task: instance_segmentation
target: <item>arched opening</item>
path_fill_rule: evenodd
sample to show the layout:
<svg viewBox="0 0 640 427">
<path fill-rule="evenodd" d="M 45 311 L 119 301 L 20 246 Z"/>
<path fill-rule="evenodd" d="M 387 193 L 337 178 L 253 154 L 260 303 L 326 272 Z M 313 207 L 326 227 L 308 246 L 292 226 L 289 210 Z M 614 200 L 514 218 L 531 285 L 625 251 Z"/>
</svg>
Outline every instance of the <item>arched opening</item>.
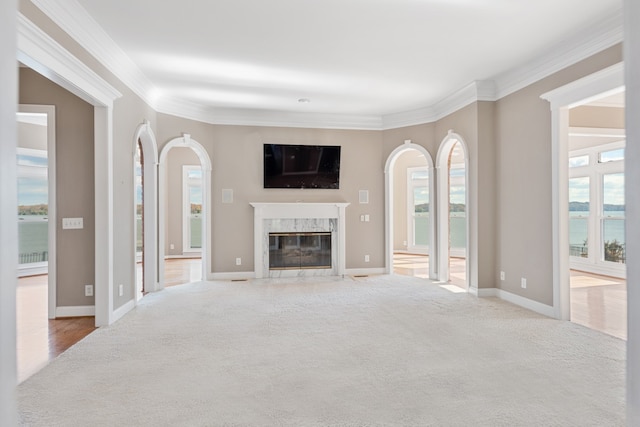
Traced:
<svg viewBox="0 0 640 427">
<path fill-rule="evenodd" d="M 469 218 L 471 213 L 469 212 L 468 151 L 464 140 L 458 135 L 449 130 L 449 135 L 442 142 L 437 156 L 436 165 L 438 173 L 438 279 L 443 282 L 449 282 L 464 289 L 469 289 Z"/>
<path fill-rule="evenodd" d="M 192 280 L 207 280 L 211 269 L 211 238 L 210 234 L 211 226 L 211 199 L 210 195 L 211 163 L 208 154 L 202 145 L 192 139 L 189 134 L 184 134 L 183 137 L 175 138 L 168 142 L 162 150 L 160 156 L 159 170 L 160 180 L 159 204 L 160 230 L 159 249 L 165 255 L 178 248 L 179 258 L 197 256 L 201 258 L 200 274 L 190 276 Z M 184 165 L 180 164 L 180 174 L 183 178 L 178 180 L 180 189 L 176 191 L 169 190 L 169 169 L 168 165 L 169 153 L 173 148 L 187 148 L 190 152 L 194 153 L 199 165 L 193 165 L 193 162 L 188 162 Z M 169 195 L 178 192 L 182 193 L 181 202 L 178 207 L 180 220 L 176 226 L 174 220 L 170 225 L 168 219 Z M 166 267 L 165 256 L 162 256 L 159 285 L 160 289 L 166 285 L 165 271 Z M 169 236 L 172 230 L 180 230 L 180 238 L 172 240 Z"/>
<path fill-rule="evenodd" d="M 388 273 L 395 272 L 436 279 L 435 240 L 433 162 L 431 156 L 425 148 L 408 140 L 403 145 L 396 148 L 389 156 L 385 165 L 386 207 L 386 269 Z"/>
<path fill-rule="evenodd" d="M 151 292 L 158 290 L 158 267 L 159 263 L 158 238 L 158 210 L 157 206 L 158 154 L 156 140 L 148 122 L 139 125 L 135 134 L 133 162 L 134 174 L 134 230 L 135 242 L 134 246 L 135 266 L 136 300 L 140 299 L 144 293 Z"/>
</svg>

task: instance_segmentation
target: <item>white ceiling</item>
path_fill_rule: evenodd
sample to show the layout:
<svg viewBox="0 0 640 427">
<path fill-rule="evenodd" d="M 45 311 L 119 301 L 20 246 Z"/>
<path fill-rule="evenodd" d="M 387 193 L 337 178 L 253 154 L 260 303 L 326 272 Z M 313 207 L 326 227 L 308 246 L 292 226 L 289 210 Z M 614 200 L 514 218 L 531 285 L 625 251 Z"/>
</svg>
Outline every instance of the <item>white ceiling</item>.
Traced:
<svg viewBox="0 0 640 427">
<path fill-rule="evenodd" d="M 494 92 L 504 92 L 507 79 L 551 58 L 560 64 L 565 55 L 585 41 L 604 44 L 602 33 L 621 22 L 622 0 L 217 0 L 158 1 L 150 0 L 107 1 L 102 0 L 57 0 L 60 4 L 81 5 L 135 64 L 149 82 L 154 98 L 159 104 L 182 103 L 190 108 L 223 115 L 272 114 L 325 115 L 355 117 L 379 117 L 431 108 L 474 82 L 480 82 Z M 311 102 L 298 102 L 303 97 Z"/>
</svg>

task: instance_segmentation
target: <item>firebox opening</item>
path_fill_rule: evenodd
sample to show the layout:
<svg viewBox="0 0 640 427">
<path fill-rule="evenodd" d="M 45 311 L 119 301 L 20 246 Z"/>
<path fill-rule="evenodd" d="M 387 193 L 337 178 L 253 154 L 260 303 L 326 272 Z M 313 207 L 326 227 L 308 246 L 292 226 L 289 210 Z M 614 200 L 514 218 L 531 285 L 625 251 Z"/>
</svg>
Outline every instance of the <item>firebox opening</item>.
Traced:
<svg viewBox="0 0 640 427">
<path fill-rule="evenodd" d="M 331 262 L 331 232 L 297 232 L 287 233 L 280 232 L 276 233 L 269 233 L 269 270 L 317 269 L 329 269 L 332 267 Z"/>
</svg>

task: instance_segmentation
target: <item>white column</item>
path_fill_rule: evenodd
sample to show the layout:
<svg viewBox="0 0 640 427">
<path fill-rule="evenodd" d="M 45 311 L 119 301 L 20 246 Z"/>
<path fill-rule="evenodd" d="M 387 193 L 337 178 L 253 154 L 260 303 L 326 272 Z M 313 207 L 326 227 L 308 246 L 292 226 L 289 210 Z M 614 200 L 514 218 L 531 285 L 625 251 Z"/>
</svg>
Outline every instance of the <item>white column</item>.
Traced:
<svg viewBox="0 0 640 427">
<path fill-rule="evenodd" d="M 16 278 L 18 252 L 17 233 L 17 216 L 16 209 L 17 203 L 16 184 L 17 180 L 16 163 L 16 116 L 17 94 L 16 30 L 16 0 L 3 0 L 0 5 L 0 76 L 3 88 L 3 96 L 0 96 L 0 239 L 3 243 L 0 247 L 0 425 L 12 426 L 17 424 L 14 394 L 16 383 Z"/>
<path fill-rule="evenodd" d="M 638 23 L 640 16 L 640 3 L 636 0 L 626 0 L 624 13 L 625 21 L 624 50 L 625 68 L 626 104 L 626 131 L 627 139 L 625 156 L 626 206 L 626 233 L 628 326 L 627 359 L 627 426 L 640 426 L 640 262 L 640 194 L 640 188 L 637 184 L 640 180 L 640 126 L 640 58 L 640 27 Z"/>
</svg>

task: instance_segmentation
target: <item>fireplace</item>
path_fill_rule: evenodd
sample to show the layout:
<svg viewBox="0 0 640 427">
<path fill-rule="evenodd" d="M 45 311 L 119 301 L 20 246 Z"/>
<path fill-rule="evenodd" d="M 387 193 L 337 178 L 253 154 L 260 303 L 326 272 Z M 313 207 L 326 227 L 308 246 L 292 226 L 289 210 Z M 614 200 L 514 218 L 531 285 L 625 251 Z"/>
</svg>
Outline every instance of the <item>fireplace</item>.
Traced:
<svg viewBox="0 0 640 427">
<path fill-rule="evenodd" d="M 255 278 L 267 277 L 271 278 L 309 276 L 343 275 L 345 270 L 345 209 L 349 203 L 336 202 L 322 203 L 271 203 L 251 202 L 254 209 L 254 256 Z"/>
<path fill-rule="evenodd" d="M 331 251 L 331 232 L 277 232 L 273 233 L 269 233 L 269 270 L 302 269 L 330 269 L 332 260 Z"/>
</svg>

